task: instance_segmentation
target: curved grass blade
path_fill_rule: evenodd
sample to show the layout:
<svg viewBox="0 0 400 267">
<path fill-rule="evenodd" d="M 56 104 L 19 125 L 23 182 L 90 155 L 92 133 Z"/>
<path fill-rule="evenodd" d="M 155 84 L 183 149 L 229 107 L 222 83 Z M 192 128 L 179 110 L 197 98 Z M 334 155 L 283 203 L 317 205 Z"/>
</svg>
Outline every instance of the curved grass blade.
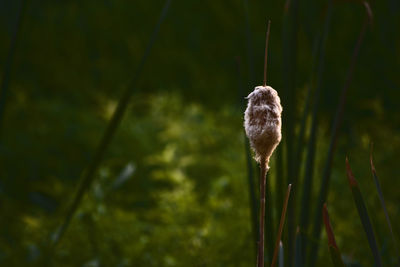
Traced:
<svg viewBox="0 0 400 267">
<path fill-rule="evenodd" d="M 325 203 L 323 207 L 323 212 L 322 210 L 323 215 L 323 219 L 325 226 L 326 234 L 327 232 L 329 250 L 331 255 L 332 262 L 335 267 L 343 267 L 345 266 L 342 259 L 341 254 L 337 245 L 335 239 L 332 227 L 329 219 L 329 215 L 327 210 L 326 203 Z"/>
<path fill-rule="evenodd" d="M 275 245 L 275 247 L 271 264 L 271 267 L 274 267 L 276 263 L 278 256 L 278 252 L 282 243 L 281 240 L 283 228 L 285 220 L 286 213 L 290 195 L 291 189 L 292 184 L 289 184 L 286 194 L 282 212 L 281 215 L 280 223 L 279 227 L 278 234 Z"/>
<path fill-rule="evenodd" d="M 371 144 L 370 159 L 371 170 L 375 185 L 377 189 L 378 194 L 385 216 L 389 229 L 391 233 L 391 236 L 395 251 L 397 256 L 398 264 L 400 267 L 400 256 L 397 244 L 395 238 L 393 230 L 390 219 L 388 213 L 384 198 L 379 180 L 377 176 L 375 167 L 373 161 L 373 144 Z"/>
<path fill-rule="evenodd" d="M 346 171 L 349 184 L 350 188 L 352 192 L 355 204 L 365 232 L 367 236 L 368 242 L 374 258 L 375 266 L 380 267 L 382 266 L 382 262 L 378 248 L 377 242 L 374 233 L 372 225 L 361 193 L 357 182 L 352 172 L 347 157 L 346 159 Z"/>
<path fill-rule="evenodd" d="M 68 227 L 70 222 L 78 208 L 85 194 L 90 187 L 93 181 L 98 168 L 102 160 L 106 150 L 112 139 L 119 125 L 126 110 L 133 93 L 133 90 L 140 76 L 152 48 L 158 35 L 161 25 L 167 14 L 171 1 L 172 0 L 166 0 L 157 24 L 156 25 L 139 65 L 130 84 L 125 91 L 119 102 L 117 107 L 104 133 L 88 170 L 85 174 L 71 205 L 67 212 L 64 220 L 61 226 L 54 236 L 52 243 L 53 247 L 58 244 Z"/>
</svg>

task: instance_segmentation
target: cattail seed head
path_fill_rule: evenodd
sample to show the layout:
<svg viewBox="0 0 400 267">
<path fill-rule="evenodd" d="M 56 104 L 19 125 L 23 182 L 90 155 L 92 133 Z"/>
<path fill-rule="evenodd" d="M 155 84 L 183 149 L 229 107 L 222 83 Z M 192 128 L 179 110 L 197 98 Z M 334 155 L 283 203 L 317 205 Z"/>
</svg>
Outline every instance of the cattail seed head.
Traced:
<svg viewBox="0 0 400 267">
<path fill-rule="evenodd" d="M 255 153 L 255 158 L 257 162 L 267 164 L 267 167 L 271 155 L 281 140 L 281 118 L 282 108 L 278 94 L 271 86 L 257 86 L 252 93 L 247 96 L 248 104 L 245 112 L 244 121 L 245 132 L 250 141 L 250 144 Z"/>
</svg>

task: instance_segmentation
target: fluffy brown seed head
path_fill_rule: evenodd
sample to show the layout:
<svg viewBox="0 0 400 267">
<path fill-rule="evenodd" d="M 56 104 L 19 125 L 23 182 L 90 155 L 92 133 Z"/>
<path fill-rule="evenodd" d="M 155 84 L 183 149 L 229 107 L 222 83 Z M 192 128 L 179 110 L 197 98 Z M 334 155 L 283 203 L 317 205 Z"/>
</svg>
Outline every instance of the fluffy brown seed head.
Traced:
<svg viewBox="0 0 400 267">
<path fill-rule="evenodd" d="M 248 103 L 244 118 L 244 125 L 247 137 L 249 138 L 251 146 L 255 153 L 256 162 L 263 163 L 260 161 L 265 160 L 265 164 L 268 164 L 271 155 L 281 140 L 281 118 L 282 108 L 278 94 L 271 86 L 257 86 L 254 90 L 247 98 L 248 99 Z"/>
</svg>

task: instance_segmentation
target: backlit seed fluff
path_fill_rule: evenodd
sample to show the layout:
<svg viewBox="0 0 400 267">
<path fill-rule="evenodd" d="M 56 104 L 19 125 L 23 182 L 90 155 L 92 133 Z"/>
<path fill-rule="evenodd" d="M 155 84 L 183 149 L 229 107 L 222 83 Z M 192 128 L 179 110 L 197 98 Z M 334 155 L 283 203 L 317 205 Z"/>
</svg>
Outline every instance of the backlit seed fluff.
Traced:
<svg viewBox="0 0 400 267">
<path fill-rule="evenodd" d="M 244 125 L 246 134 L 249 139 L 251 146 L 255 153 L 255 158 L 257 162 L 261 163 L 262 159 L 266 161 L 264 163 L 268 165 L 270 157 L 281 140 L 281 118 L 282 108 L 278 94 L 271 86 L 257 86 L 252 93 L 247 96 L 248 104 L 245 112 L 244 121 Z"/>
</svg>

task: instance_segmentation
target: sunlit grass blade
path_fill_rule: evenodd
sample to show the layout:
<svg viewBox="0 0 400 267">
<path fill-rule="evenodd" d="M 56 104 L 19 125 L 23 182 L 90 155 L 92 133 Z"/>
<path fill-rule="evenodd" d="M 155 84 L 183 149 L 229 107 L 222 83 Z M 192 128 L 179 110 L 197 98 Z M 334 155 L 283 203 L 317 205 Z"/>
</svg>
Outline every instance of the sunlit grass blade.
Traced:
<svg viewBox="0 0 400 267">
<path fill-rule="evenodd" d="M 88 169 L 85 173 L 70 207 L 67 211 L 66 215 L 61 226 L 53 238 L 53 246 L 55 246 L 61 239 L 68 227 L 70 222 L 78 208 L 85 194 L 90 187 L 95 177 L 95 175 L 106 151 L 120 123 L 129 103 L 133 93 L 133 91 L 140 76 L 146 62 L 150 54 L 150 52 L 155 43 L 157 37 L 162 23 L 166 17 L 171 1 L 172 0 L 166 0 L 157 24 L 154 29 L 149 42 L 134 75 L 130 84 L 127 88 L 122 96 L 114 113 L 103 135 Z"/>
<path fill-rule="evenodd" d="M 286 194 L 282 212 L 279 226 L 278 233 L 276 240 L 273 256 L 271 264 L 271 267 L 274 267 L 276 263 L 278 256 L 278 252 L 280 248 L 282 233 L 285 221 L 285 218 L 288 204 L 291 191 L 291 184 L 289 184 Z"/>
<path fill-rule="evenodd" d="M 322 211 L 323 205 L 326 201 L 329 189 L 333 157 L 335 150 L 344 111 L 345 104 L 347 99 L 347 93 L 352 80 L 356 63 L 360 50 L 361 45 L 363 42 L 367 27 L 370 20 L 369 19 L 368 11 L 366 9 L 366 17 L 363 24 L 354 49 L 347 75 L 340 97 L 332 127 L 330 142 L 328 152 L 323 171 L 322 180 L 320 187 L 318 200 L 314 219 L 313 232 L 313 239 L 319 240 L 322 226 Z M 310 256 L 310 266 L 315 266 L 318 253 L 318 245 L 313 245 L 309 252 Z"/>
<path fill-rule="evenodd" d="M 375 266 L 380 267 L 382 266 L 382 263 L 377 243 L 373 229 L 367 210 L 366 206 L 359 188 L 358 183 L 354 177 L 352 172 L 347 157 L 346 159 L 346 171 L 349 184 L 350 188 L 352 192 L 355 204 L 360 218 L 365 232 L 367 236 L 368 242 L 374 258 Z"/>
<path fill-rule="evenodd" d="M 327 236 L 328 238 L 328 244 L 331 257 L 334 266 L 337 267 L 343 267 L 345 266 L 342 259 L 341 254 L 337 245 L 336 242 L 333 231 L 330 221 L 328 211 L 325 203 L 323 207 L 323 219 Z"/>
<path fill-rule="evenodd" d="M 0 135 L 1 133 L 3 124 L 5 109 L 6 102 L 8 94 L 10 80 L 11 78 L 12 67 L 14 60 L 20 31 L 22 22 L 24 15 L 26 7 L 26 0 L 21 0 L 20 6 L 17 15 L 16 23 L 13 30 L 12 34 L 10 48 L 7 57 L 5 61 L 5 65 L 3 67 L 3 73 L 1 82 L 0 93 Z"/>
<path fill-rule="evenodd" d="M 379 180 L 377 176 L 375 167 L 373 161 L 373 144 L 371 144 L 370 161 L 371 168 L 372 174 L 374 181 L 378 194 L 381 204 L 382 208 L 384 212 L 385 216 L 389 229 L 391 233 L 391 236 L 396 254 L 398 261 L 399 267 L 400 265 L 400 255 L 398 249 L 397 243 L 395 238 L 391 222 L 388 213 L 386 205 L 384 198 Z"/>
</svg>

